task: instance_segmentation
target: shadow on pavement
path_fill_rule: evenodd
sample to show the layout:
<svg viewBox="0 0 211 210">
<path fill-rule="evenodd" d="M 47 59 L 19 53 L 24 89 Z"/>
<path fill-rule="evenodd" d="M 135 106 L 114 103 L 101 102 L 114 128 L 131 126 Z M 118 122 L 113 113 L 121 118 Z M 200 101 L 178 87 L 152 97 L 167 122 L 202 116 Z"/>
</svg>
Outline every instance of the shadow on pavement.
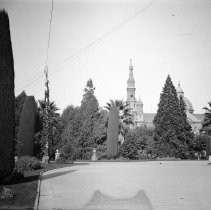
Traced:
<svg viewBox="0 0 211 210">
<path fill-rule="evenodd" d="M 42 178 L 42 180 L 45 180 L 53 178 L 60 176 L 61 176 L 71 173 L 75 172 L 77 170 L 67 170 L 69 171 L 55 172 L 47 175 L 43 175 Z"/>
<path fill-rule="evenodd" d="M 85 165 L 89 165 L 89 163 L 79 162 L 75 162 L 71 165 L 74 166 L 80 166 L 81 164 L 81 166 Z"/>
<path fill-rule="evenodd" d="M 85 210 L 98 209 L 101 210 L 105 209 L 108 210 L 119 209 L 119 210 L 123 209 L 144 210 L 153 210 L 153 209 L 152 205 L 144 191 L 145 190 L 140 190 L 134 197 L 125 199 L 117 199 L 103 194 L 99 191 L 96 191 L 93 195 L 91 199 L 87 205 L 82 209 Z"/>
</svg>

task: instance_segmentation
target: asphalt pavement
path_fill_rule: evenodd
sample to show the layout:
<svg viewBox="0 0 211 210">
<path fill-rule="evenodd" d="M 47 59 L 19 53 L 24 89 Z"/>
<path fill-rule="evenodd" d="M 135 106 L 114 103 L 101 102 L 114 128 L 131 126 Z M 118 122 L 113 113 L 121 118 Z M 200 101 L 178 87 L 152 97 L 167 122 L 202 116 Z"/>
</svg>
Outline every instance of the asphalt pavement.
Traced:
<svg viewBox="0 0 211 210">
<path fill-rule="evenodd" d="M 111 209 L 150 210 L 211 210 L 211 165 L 208 164 L 208 161 L 148 161 L 146 162 L 82 162 L 78 163 L 74 166 L 53 170 L 43 173 L 41 178 L 40 193 L 38 205 L 38 210 L 57 209 L 102 209 L 107 210 Z"/>
</svg>

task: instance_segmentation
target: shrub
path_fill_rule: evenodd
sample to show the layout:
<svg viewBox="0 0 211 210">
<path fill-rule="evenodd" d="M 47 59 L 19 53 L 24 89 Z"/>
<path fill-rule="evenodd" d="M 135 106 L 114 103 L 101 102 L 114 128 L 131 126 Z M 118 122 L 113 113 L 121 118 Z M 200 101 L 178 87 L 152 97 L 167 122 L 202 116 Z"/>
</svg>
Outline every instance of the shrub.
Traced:
<svg viewBox="0 0 211 210">
<path fill-rule="evenodd" d="M 74 157 L 75 158 L 77 150 L 76 149 L 74 145 L 70 142 L 69 142 L 61 148 L 60 157 L 61 158 L 57 161 L 61 163 L 66 163 L 73 162 Z"/>
<path fill-rule="evenodd" d="M 19 172 L 29 170 L 36 170 L 42 168 L 41 166 L 41 162 L 37 159 L 34 157 L 26 156 L 22 156 L 24 157 L 19 158 L 15 165 L 15 169 Z"/>
<path fill-rule="evenodd" d="M 163 161 L 169 161 L 182 160 L 179 158 L 167 156 L 165 157 L 157 157 L 156 160 Z"/>
<path fill-rule="evenodd" d="M 0 182 L 9 176 L 10 176 L 13 171 L 15 163 L 14 162 L 14 151 L 15 117 L 15 111 L 14 106 L 15 108 L 14 84 L 14 65 L 12 47 L 10 33 L 9 21 L 8 14 L 4 10 L 0 10 Z"/>
<path fill-rule="evenodd" d="M 131 138 L 127 139 L 126 139 L 122 145 L 121 145 L 119 153 L 122 157 L 132 159 L 137 159 L 138 157 L 138 147 L 135 141 L 132 140 L 134 139 L 129 139 Z"/>
<path fill-rule="evenodd" d="M 100 145 L 97 146 L 97 154 L 98 160 L 105 159 L 107 159 L 107 148 L 106 141 L 104 144 Z"/>
</svg>

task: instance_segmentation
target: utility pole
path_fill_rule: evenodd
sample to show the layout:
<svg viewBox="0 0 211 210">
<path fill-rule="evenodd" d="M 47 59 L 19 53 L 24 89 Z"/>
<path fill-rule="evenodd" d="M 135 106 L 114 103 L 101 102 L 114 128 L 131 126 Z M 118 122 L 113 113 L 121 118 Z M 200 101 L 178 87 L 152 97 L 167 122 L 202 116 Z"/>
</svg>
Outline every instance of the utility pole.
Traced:
<svg viewBox="0 0 211 210">
<path fill-rule="evenodd" d="M 47 163 L 49 163 L 49 145 L 50 129 L 50 110 L 49 89 L 48 70 L 48 62 L 50 43 L 51 34 L 51 30 L 53 11 L 53 1 L 55 0 L 51 0 L 51 10 L 49 26 L 48 40 L 47 47 L 46 64 L 44 69 L 45 79 L 46 80 L 45 84 L 46 88 L 45 93 L 45 98 L 44 103 L 45 103 L 44 118 L 43 128 L 42 143 L 44 144 L 43 147 L 44 156 L 43 157 L 42 162 Z"/>
<path fill-rule="evenodd" d="M 46 82 L 45 83 L 46 88 L 45 93 L 45 98 L 44 103 L 45 101 L 44 119 L 44 124 L 43 128 L 44 132 L 44 139 L 43 137 L 44 143 L 44 155 L 42 161 L 42 162 L 47 163 L 49 163 L 49 131 L 50 133 L 49 128 L 50 124 L 49 119 L 50 121 L 49 114 L 50 108 L 49 91 L 50 93 L 49 88 L 48 71 L 48 66 L 46 65 L 44 70 Z"/>
</svg>

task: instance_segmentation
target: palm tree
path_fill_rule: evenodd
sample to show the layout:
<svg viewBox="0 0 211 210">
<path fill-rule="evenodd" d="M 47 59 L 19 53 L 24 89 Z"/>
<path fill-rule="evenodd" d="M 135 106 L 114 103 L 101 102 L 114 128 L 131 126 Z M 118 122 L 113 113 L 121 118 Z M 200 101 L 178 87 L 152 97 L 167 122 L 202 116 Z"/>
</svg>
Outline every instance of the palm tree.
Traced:
<svg viewBox="0 0 211 210">
<path fill-rule="evenodd" d="M 41 140 L 41 146 L 43 151 L 45 150 L 46 138 L 46 134 L 48 137 L 49 155 L 52 156 L 54 151 L 53 151 L 55 144 L 55 135 L 57 131 L 58 124 L 61 123 L 60 120 L 60 115 L 56 112 L 59 110 L 56 105 L 53 101 L 49 103 L 48 114 L 48 118 L 46 115 L 46 102 L 43 100 L 39 100 L 39 109 L 38 107 L 39 118 L 41 121 L 41 126 L 42 128 L 37 132 L 35 136 L 37 140 L 37 141 Z"/>
<path fill-rule="evenodd" d="M 56 105 L 54 101 L 53 101 L 49 103 L 49 112 L 53 114 L 53 113 L 56 114 L 58 114 L 55 112 L 59 110 Z M 39 100 L 39 112 L 43 112 L 45 110 L 46 106 L 46 102 L 43 100 Z"/>
<path fill-rule="evenodd" d="M 130 112 L 131 110 L 128 103 L 123 101 L 124 100 L 110 100 L 110 102 L 106 103 L 106 106 L 104 107 L 110 111 L 111 106 L 114 105 L 115 105 L 118 111 L 119 119 L 119 135 L 120 133 L 123 137 L 125 135 L 126 131 L 131 123 L 133 126 L 133 122 L 131 112 Z"/>
<path fill-rule="evenodd" d="M 210 107 L 210 108 L 204 107 L 203 109 L 207 110 L 206 111 L 204 115 L 204 118 L 202 126 L 202 130 L 208 133 L 208 135 L 211 135 L 211 105 L 211 101 L 209 102 L 208 103 Z"/>
</svg>

